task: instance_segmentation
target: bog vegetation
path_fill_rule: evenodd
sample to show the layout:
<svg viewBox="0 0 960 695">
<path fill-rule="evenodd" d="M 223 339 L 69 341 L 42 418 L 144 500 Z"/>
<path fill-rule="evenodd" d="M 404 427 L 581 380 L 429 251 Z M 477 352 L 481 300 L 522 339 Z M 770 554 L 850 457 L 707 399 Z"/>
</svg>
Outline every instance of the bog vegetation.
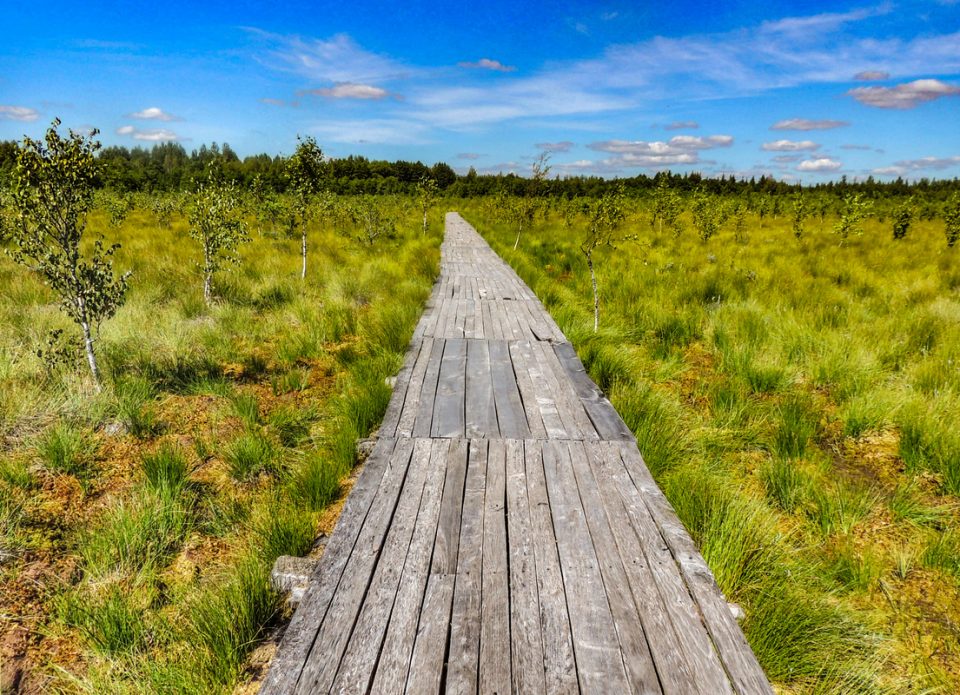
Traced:
<svg viewBox="0 0 960 695">
<path fill-rule="evenodd" d="M 832 184 L 806 190 L 767 180 L 743 182 L 664 174 L 612 183 L 596 179 L 550 179 L 547 158 L 538 159 L 532 177 L 456 175 L 448 166 L 324 159 L 316 142 L 303 140 L 292 158 L 237 158 L 225 145 L 187 154 L 178 146 L 97 152 L 92 140 L 52 129 L 43 143 L 0 144 L 0 223 L 7 252 L 0 260 L 0 661 L 5 686 L 72 692 L 227 692 L 256 674 L 250 654 L 283 613 L 266 577 L 274 557 L 309 552 L 318 533 L 330 531 L 357 459 L 355 442 L 375 429 L 391 391 L 386 379 L 395 373 L 437 271 L 441 210 L 460 208 L 541 297 L 636 436 L 648 464 L 698 543 L 728 598 L 744 606 L 746 635 L 771 679 L 786 693 L 955 692 L 960 686 L 960 440 L 953 425 L 960 417 L 960 197 L 955 182 Z M 69 234 L 47 238 L 41 192 L 72 156 L 85 175 L 66 186 L 75 205 Z M 78 317 L 76 296 L 95 296 L 88 335 Z M 92 276 L 91 286 L 58 280 Z"/>
</svg>

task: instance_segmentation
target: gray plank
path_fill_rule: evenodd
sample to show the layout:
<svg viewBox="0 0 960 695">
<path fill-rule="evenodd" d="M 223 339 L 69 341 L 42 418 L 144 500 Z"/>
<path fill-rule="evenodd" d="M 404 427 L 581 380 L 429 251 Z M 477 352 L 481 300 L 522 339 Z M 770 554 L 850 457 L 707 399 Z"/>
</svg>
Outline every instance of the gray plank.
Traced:
<svg viewBox="0 0 960 695">
<path fill-rule="evenodd" d="M 709 568 L 644 463 L 636 446 L 621 442 L 618 449 L 633 481 L 643 494 L 644 501 L 678 563 L 689 588 L 695 598 L 720 657 L 738 693 L 773 693 L 772 688 L 727 604 Z"/>
<path fill-rule="evenodd" d="M 529 349 L 529 342 L 524 340 L 509 342 L 508 347 L 514 369 L 514 375 L 520 394 L 529 430 L 529 437 L 538 439 L 547 437 L 547 431 L 542 418 L 534 384 L 529 373 L 529 367 L 525 359 Z"/>
<path fill-rule="evenodd" d="M 560 363 L 563 367 L 601 439 L 610 440 L 631 440 L 634 436 L 609 401 L 590 378 L 570 342 L 562 342 L 552 345 Z"/>
<path fill-rule="evenodd" d="M 479 656 L 481 607 L 484 507 L 484 500 L 488 442 L 484 440 L 470 440 L 463 506 L 460 545 L 453 601 L 446 686 L 447 692 L 456 695 L 476 692 Z"/>
<path fill-rule="evenodd" d="M 464 496 L 464 490 L 467 465 L 468 448 L 466 440 L 451 440 L 444 459 L 438 459 L 437 465 L 445 465 L 446 469 L 444 486 L 433 557 L 431 561 L 431 573 L 454 575 L 457 569 Z"/>
<path fill-rule="evenodd" d="M 470 438 L 495 438 L 500 436 L 495 406 L 488 345 L 486 341 L 470 340 L 467 345 L 465 426 L 466 436 Z"/>
<path fill-rule="evenodd" d="M 611 466 L 610 471 L 647 559 L 657 586 L 666 605 L 671 607 L 671 621 L 687 662 L 702 693 L 731 693 L 732 689 L 722 664 L 701 619 L 699 611 L 682 576 L 671 550 L 645 502 L 646 493 L 635 486 L 627 467 Z M 618 456 L 626 464 L 623 448 L 616 442 L 601 442 L 602 451 L 610 458 Z"/>
<path fill-rule="evenodd" d="M 604 588 L 598 562 L 577 490 L 576 481 L 572 470 L 567 442 L 551 440 L 543 442 L 543 464 L 566 594 L 579 682 L 582 692 L 630 692 L 630 687 L 614 625 L 614 620 Z"/>
<path fill-rule="evenodd" d="M 426 372 L 433 348 L 434 340 L 430 338 L 424 338 L 421 342 L 416 361 L 407 378 L 401 382 L 399 376 L 394 388 L 394 393 L 401 392 L 405 393 L 403 405 L 398 417 L 395 430 L 396 436 L 405 437 L 411 437 L 417 414 Z M 381 432 L 385 434 L 389 434 L 389 428 L 385 429 L 382 425 Z"/>
<path fill-rule="evenodd" d="M 505 438 L 523 439 L 529 436 L 530 431 L 526 420 L 526 416 L 506 341 L 488 341 L 491 365 L 491 370 L 498 423 L 501 435 Z"/>
<path fill-rule="evenodd" d="M 445 342 L 434 405 L 433 421 L 431 431 L 432 437 L 450 438 L 464 436 L 465 379 L 467 350 L 467 341 L 461 338 L 451 338 Z"/>
<path fill-rule="evenodd" d="M 445 479 L 448 469 L 446 464 L 451 440 L 432 440 L 430 462 L 415 529 L 399 583 L 399 589 L 384 640 L 371 691 L 379 694 L 402 693 L 407 679 L 420 614 L 424 598 L 433 550 L 436 546 L 436 539 Z"/>
<path fill-rule="evenodd" d="M 519 440 L 506 440 L 506 494 L 508 535 L 509 541 L 511 668 L 513 692 L 534 695 L 546 693 L 543 644 L 540 622 L 540 604 L 537 578 L 538 574 L 533 544 L 533 531 L 527 487 L 523 442 Z"/>
<path fill-rule="evenodd" d="M 542 441 L 529 440 L 524 442 L 524 459 L 527 482 L 527 491 L 531 520 L 531 538 L 537 571 L 537 586 L 543 647 L 546 689 L 547 693 L 579 693 L 566 593 L 557 548 L 557 543 L 545 480 L 542 453 Z"/>
<path fill-rule="evenodd" d="M 429 360 L 426 367 L 423 384 L 418 402 L 416 418 L 413 427 L 413 437 L 430 437 L 434 409 L 434 405 L 445 342 L 441 339 L 434 339 Z"/>
<path fill-rule="evenodd" d="M 506 452 L 504 439 L 489 442 L 484 504 L 481 605 L 481 624 L 479 666 L 479 692 L 495 695 L 507 695 L 511 688 L 511 641 L 507 638 L 510 632 L 509 579 L 505 509 L 505 460 Z"/>
<path fill-rule="evenodd" d="M 412 536 L 420 510 L 431 451 L 430 439 L 414 441 L 414 448 L 405 483 L 373 575 L 333 684 L 333 690 L 337 692 L 365 692 L 369 686 L 398 592 L 401 573 L 410 549 Z"/>
<path fill-rule="evenodd" d="M 430 574 L 423 606 L 417 630 L 405 692 L 411 695 L 421 695 L 427 693 L 437 693 L 441 691 L 445 652 L 442 647 L 447 639 L 450 622 L 450 613 L 455 577 L 449 574 Z"/>
<path fill-rule="evenodd" d="M 570 460 L 592 545 L 597 557 L 598 565 L 618 638 L 623 661 L 630 682 L 631 692 L 647 695 L 659 695 L 662 691 L 639 612 L 630 589 L 628 577 L 604 509 L 605 501 L 599 492 L 582 442 L 571 442 L 569 446 Z M 629 523 L 628 519 L 614 517 L 615 524 Z"/>
</svg>

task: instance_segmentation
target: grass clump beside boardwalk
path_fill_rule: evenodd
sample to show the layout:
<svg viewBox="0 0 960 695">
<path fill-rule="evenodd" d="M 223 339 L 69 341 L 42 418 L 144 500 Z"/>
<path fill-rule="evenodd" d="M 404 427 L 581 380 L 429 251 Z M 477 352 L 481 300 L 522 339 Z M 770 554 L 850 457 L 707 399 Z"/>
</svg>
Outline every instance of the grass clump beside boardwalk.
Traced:
<svg viewBox="0 0 960 695">
<path fill-rule="evenodd" d="M 744 632 L 775 686 L 788 693 L 943 693 L 960 691 L 960 498 L 960 443 L 954 423 L 960 422 L 960 298 L 957 280 L 960 258 L 943 244 L 942 221 L 917 221 L 907 239 L 893 240 L 881 199 L 863 234 L 838 245 L 831 213 L 796 239 L 787 219 L 749 213 L 738 230 L 731 221 L 705 242 L 696 234 L 687 210 L 673 229 L 650 224 L 654 201 L 643 193 L 628 202 L 622 234 L 637 238 L 598 252 L 593 259 L 600 287 L 600 329 L 594 332 L 591 278 L 579 248 L 588 222 L 578 201 L 549 201 L 543 218 L 514 250 L 515 228 L 482 203 L 465 205 L 465 215 L 540 297 L 638 439 L 645 460 L 703 552 L 727 598 L 745 608 Z M 738 202 L 715 197 L 717 208 Z"/>
<path fill-rule="evenodd" d="M 404 208 L 400 198 L 379 200 L 399 222 L 397 236 L 360 244 L 349 217 L 342 215 L 310 230 L 311 263 L 306 280 L 299 280 L 299 241 L 267 229 L 241 251 L 242 264 L 214 281 L 215 304 L 205 307 L 184 217 L 159 226 L 145 204 L 135 209 L 119 229 L 108 228 L 104 212 L 91 215 L 91 229 L 123 244 L 115 262 L 134 271 L 128 302 L 102 330 L 100 346 L 106 389 L 96 396 L 81 365 L 68 362 L 49 369 L 34 353 L 44 336 L 63 325 L 47 291 L 34 278 L 0 256 L 0 284 L 11 289 L 0 301 L 0 615 L 15 616 L 25 628 L 14 655 L 29 668 L 25 679 L 40 688 L 83 693 L 225 693 L 251 677 L 247 656 L 282 613 L 280 598 L 269 586 L 269 570 L 277 555 L 308 553 L 319 531 L 329 533 L 355 461 L 355 442 L 378 426 L 391 392 L 386 380 L 395 374 L 438 270 L 439 224 L 423 236 L 418 214 Z"/>
</svg>

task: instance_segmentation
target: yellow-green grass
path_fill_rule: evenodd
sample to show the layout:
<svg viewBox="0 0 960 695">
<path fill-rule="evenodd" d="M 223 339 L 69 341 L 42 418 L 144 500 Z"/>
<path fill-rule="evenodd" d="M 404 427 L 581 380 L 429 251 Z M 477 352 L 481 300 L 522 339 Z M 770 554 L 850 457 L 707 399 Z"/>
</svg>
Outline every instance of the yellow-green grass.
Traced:
<svg viewBox="0 0 960 695">
<path fill-rule="evenodd" d="M 0 255 L 0 465 L 0 619 L 25 627 L 12 653 L 30 686 L 73 692 L 228 692 L 248 677 L 247 656 L 282 613 L 280 597 L 269 587 L 268 570 L 278 554 L 306 554 L 319 531 L 329 532 L 336 515 L 332 509 L 355 462 L 355 442 L 377 427 L 391 392 L 386 381 L 397 369 L 437 272 L 440 224 L 434 213 L 431 234 L 421 235 L 418 215 L 402 198 L 377 201 L 399 220 L 397 237 L 360 244 L 352 227 L 311 224 L 307 280 L 300 281 L 299 238 L 256 234 L 241 250 L 241 264 L 215 278 L 216 304 L 204 306 L 196 245 L 180 216 L 167 229 L 142 207 L 133 211 L 118 229 L 109 226 L 106 212 L 91 214 L 88 234 L 123 244 L 114 261 L 119 270 L 133 269 L 129 297 L 116 316 L 102 325 L 97 348 L 106 382 L 103 394 L 96 394 L 81 359 L 51 369 L 36 353 L 54 328 L 72 337 L 75 329 L 60 315 L 54 295 L 26 270 Z"/>
<path fill-rule="evenodd" d="M 960 250 L 946 248 L 942 220 L 916 222 L 905 240 L 894 241 L 889 220 L 868 219 L 863 236 L 852 236 L 841 246 L 830 230 L 834 220 L 808 221 L 801 241 L 793 237 L 791 220 L 749 217 L 739 242 L 730 223 L 708 242 L 701 242 L 685 213 L 685 232 L 655 231 L 643 201 L 633 201 L 622 234 L 638 237 L 595 253 L 601 299 L 600 330 L 594 334 L 590 277 L 578 246 L 588 223 L 581 214 L 569 225 L 554 211 L 513 248 L 516 232 L 479 202 L 466 201 L 463 212 L 538 294 L 634 432 L 647 462 L 703 552 L 727 598 L 744 606 L 746 636 L 779 691 L 793 693 L 955 692 L 960 689 L 960 539 L 956 531 L 960 485 L 960 259 Z"/>
</svg>

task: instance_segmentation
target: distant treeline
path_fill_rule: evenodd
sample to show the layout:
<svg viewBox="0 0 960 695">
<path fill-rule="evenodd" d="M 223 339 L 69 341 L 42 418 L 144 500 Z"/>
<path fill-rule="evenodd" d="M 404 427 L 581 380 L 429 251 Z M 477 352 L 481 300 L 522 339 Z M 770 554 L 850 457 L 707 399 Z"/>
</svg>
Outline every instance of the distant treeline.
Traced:
<svg viewBox="0 0 960 695">
<path fill-rule="evenodd" d="M 370 160 L 359 155 L 326 160 L 326 189 L 339 194 L 393 194 L 414 192 L 416 184 L 424 177 L 432 178 L 443 192 L 456 197 L 474 197 L 503 192 L 518 196 L 596 197 L 616 186 L 622 186 L 626 193 L 641 193 L 655 187 L 662 177 L 668 177 L 671 188 L 681 191 L 703 190 L 715 194 L 765 193 L 786 194 L 799 190 L 799 185 L 786 183 L 767 176 L 745 179 L 724 176 L 713 178 L 694 173 L 681 174 L 664 172 L 651 176 L 641 175 L 629 178 L 608 179 L 592 176 L 555 178 L 539 183 L 515 174 L 479 174 L 471 167 L 467 174 L 459 175 L 448 164 L 441 162 L 428 166 L 420 162 Z M 285 172 L 286 157 L 260 154 L 241 159 L 228 144 L 203 146 L 188 153 L 179 143 L 162 143 L 151 148 L 114 146 L 103 148 L 98 155 L 103 164 L 101 186 L 123 192 L 143 192 L 192 190 L 211 162 L 218 162 L 228 177 L 248 187 L 258 177 L 265 188 L 284 193 L 288 184 Z M 818 190 L 841 195 L 860 191 L 870 197 L 903 196 L 919 193 L 935 199 L 960 189 L 960 179 L 922 179 L 909 183 L 900 178 L 890 182 L 881 182 L 869 177 L 861 182 L 843 179 L 805 186 L 804 190 Z M 18 142 L 0 140 L 0 183 L 8 180 L 15 165 Z"/>
</svg>

